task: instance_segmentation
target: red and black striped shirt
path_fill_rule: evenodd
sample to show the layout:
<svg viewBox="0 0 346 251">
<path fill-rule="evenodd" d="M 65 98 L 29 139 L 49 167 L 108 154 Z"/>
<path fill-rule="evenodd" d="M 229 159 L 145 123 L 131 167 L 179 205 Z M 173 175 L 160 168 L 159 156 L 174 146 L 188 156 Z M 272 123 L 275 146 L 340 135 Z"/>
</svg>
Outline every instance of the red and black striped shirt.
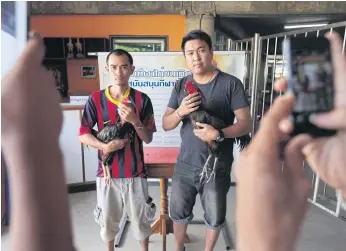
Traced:
<svg viewBox="0 0 346 251">
<path fill-rule="evenodd" d="M 79 135 L 90 134 L 92 129 L 97 123 L 98 131 L 101 131 L 107 123 L 117 123 L 119 116 L 117 106 L 120 101 L 113 99 L 109 93 L 109 88 L 92 93 L 87 102 L 84 109 L 79 132 Z M 113 159 L 113 163 L 110 167 L 112 178 L 118 178 L 145 177 L 148 175 L 144 165 L 143 143 L 136 133 L 135 135 L 133 143 L 127 144 L 124 148 L 117 151 Z M 124 97 L 128 96 L 132 106 L 139 116 L 142 123 L 149 129 L 155 132 L 156 128 L 153 111 L 153 107 L 150 98 L 144 93 L 129 87 L 129 89 Z M 97 177 L 103 177 L 102 162 L 102 151 L 98 149 L 98 160 Z"/>
</svg>

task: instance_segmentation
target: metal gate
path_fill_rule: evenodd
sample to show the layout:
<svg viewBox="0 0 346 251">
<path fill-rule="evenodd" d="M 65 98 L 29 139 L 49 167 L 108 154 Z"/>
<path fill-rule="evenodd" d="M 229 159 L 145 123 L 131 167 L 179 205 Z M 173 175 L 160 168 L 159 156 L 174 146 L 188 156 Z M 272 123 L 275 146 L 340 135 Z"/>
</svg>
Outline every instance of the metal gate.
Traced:
<svg viewBox="0 0 346 251">
<path fill-rule="evenodd" d="M 326 32 L 337 31 L 343 38 L 343 46 L 342 53 L 345 54 L 346 32 L 346 21 L 315 28 L 302 29 L 281 33 L 261 37 L 258 33 L 252 38 L 243 40 L 233 41 L 229 40 L 228 49 L 238 51 L 245 51 L 248 58 L 246 68 L 249 69 L 244 80 L 245 88 L 251 99 L 251 113 L 253 120 L 253 126 L 252 133 L 256 132 L 258 128 L 260 120 L 272 104 L 274 99 L 282 93 L 275 93 L 273 89 L 275 81 L 283 76 L 286 76 L 285 67 L 285 59 L 283 53 L 283 41 L 290 37 L 316 37 L 323 36 Z M 312 183 L 313 191 L 309 199 L 311 203 L 337 217 L 346 219 L 346 215 L 341 215 L 340 209 L 341 205 L 340 192 L 333 189 L 323 182 L 318 176 L 314 174 L 310 167 L 305 163 L 303 163 L 304 168 Z"/>
</svg>

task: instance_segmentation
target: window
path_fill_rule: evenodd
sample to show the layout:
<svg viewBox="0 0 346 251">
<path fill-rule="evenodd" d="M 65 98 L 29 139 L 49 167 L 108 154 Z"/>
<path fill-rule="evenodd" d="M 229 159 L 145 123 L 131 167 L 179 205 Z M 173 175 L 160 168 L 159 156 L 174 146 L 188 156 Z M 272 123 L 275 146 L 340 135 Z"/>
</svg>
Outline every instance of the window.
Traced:
<svg viewBox="0 0 346 251">
<path fill-rule="evenodd" d="M 129 52 L 148 52 L 163 51 L 167 51 L 167 37 L 153 37 L 147 36 L 143 37 L 137 36 L 110 36 L 110 50 L 119 49 L 123 49 Z"/>
</svg>

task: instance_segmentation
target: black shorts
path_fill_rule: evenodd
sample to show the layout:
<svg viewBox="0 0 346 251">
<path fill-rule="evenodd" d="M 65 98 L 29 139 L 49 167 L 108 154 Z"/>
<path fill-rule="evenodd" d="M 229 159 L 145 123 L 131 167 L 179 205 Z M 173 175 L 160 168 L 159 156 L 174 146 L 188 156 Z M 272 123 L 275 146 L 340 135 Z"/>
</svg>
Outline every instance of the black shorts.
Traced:
<svg viewBox="0 0 346 251">
<path fill-rule="evenodd" d="M 220 230 L 222 227 L 226 217 L 227 199 L 227 194 L 229 190 L 231 181 L 230 175 L 231 169 L 231 165 L 227 168 L 218 169 L 216 173 L 215 180 L 211 179 L 208 183 L 201 185 L 200 180 L 201 168 L 197 168 L 181 162 L 177 162 L 174 173 L 172 183 L 172 192 L 170 198 L 170 204 L 169 211 L 170 217 L 174 222 L 187 223 L 193 219 L 193 209 L 197 195 L 199 192 L 204 214 L 204 220 L 207 227 L 214 230 Z"/>
</svg>

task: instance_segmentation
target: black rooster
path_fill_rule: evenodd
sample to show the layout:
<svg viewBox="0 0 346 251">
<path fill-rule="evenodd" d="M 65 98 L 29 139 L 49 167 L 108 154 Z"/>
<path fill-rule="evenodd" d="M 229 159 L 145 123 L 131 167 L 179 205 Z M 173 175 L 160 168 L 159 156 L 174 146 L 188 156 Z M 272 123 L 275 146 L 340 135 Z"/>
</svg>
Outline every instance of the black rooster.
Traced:
<svg viewBox="0 0 346 251">
<path fill-rule="evenodd" d="M 127 137 L 129 138 L 130 144 L 133 143 L 134 137 L 134 128 L 132 124 L 127 122 L 126 122 L 122 124 L 119 121 L 118 123 L 106 125 L 104 129 L 103 129 L 99 132 L 93 129 L 92 130 L 92 134 L 99 140 L 104 143 L 108 143 L 113 140 L 118 139 L 124 139 Z M 103 156 L 102 163 L 102 164 L 104 175 L 110 177 L 109 174 L 109 165 L 112 163 L 115 152 L 111 152 Z"/>
<path fill-rule="evenodd" d="M 207 142 L 209 155 L 205 164 L 202 171 L 200 180 L 203 185 L 206 178 L 208 183 L 213 176 L 215 178 L 217 166 L 218 159 L 222 153 L 226 150 L 229 145 L 225 141 L 221 142 L 211 141 L 212 142 Z M 225 122 L 216 116 L 211 115 L 208 111 L 200 106 L 198 110 L 194 112 L 190 113 L 189 117 L 191 121 L 192 125 L 198 128 L 195 123 L 197 122 L 211 125 L 216 129 L 222 129 L 228 126 Z M 251 139 L 250 135 L 248 134 L 243 136 L 234 138 L 234 140 L 240 149 L 241 151 L 250 143 Z M 185 96 L 193 93 L 198 92 L 198 88 L 193 84 L 191 80 L 185 84 Z M 210 168 L 210 166 L 214 159 L 214 162 Z M 211 172 L 209 176 L 210 170 Z"/>
</svg>

